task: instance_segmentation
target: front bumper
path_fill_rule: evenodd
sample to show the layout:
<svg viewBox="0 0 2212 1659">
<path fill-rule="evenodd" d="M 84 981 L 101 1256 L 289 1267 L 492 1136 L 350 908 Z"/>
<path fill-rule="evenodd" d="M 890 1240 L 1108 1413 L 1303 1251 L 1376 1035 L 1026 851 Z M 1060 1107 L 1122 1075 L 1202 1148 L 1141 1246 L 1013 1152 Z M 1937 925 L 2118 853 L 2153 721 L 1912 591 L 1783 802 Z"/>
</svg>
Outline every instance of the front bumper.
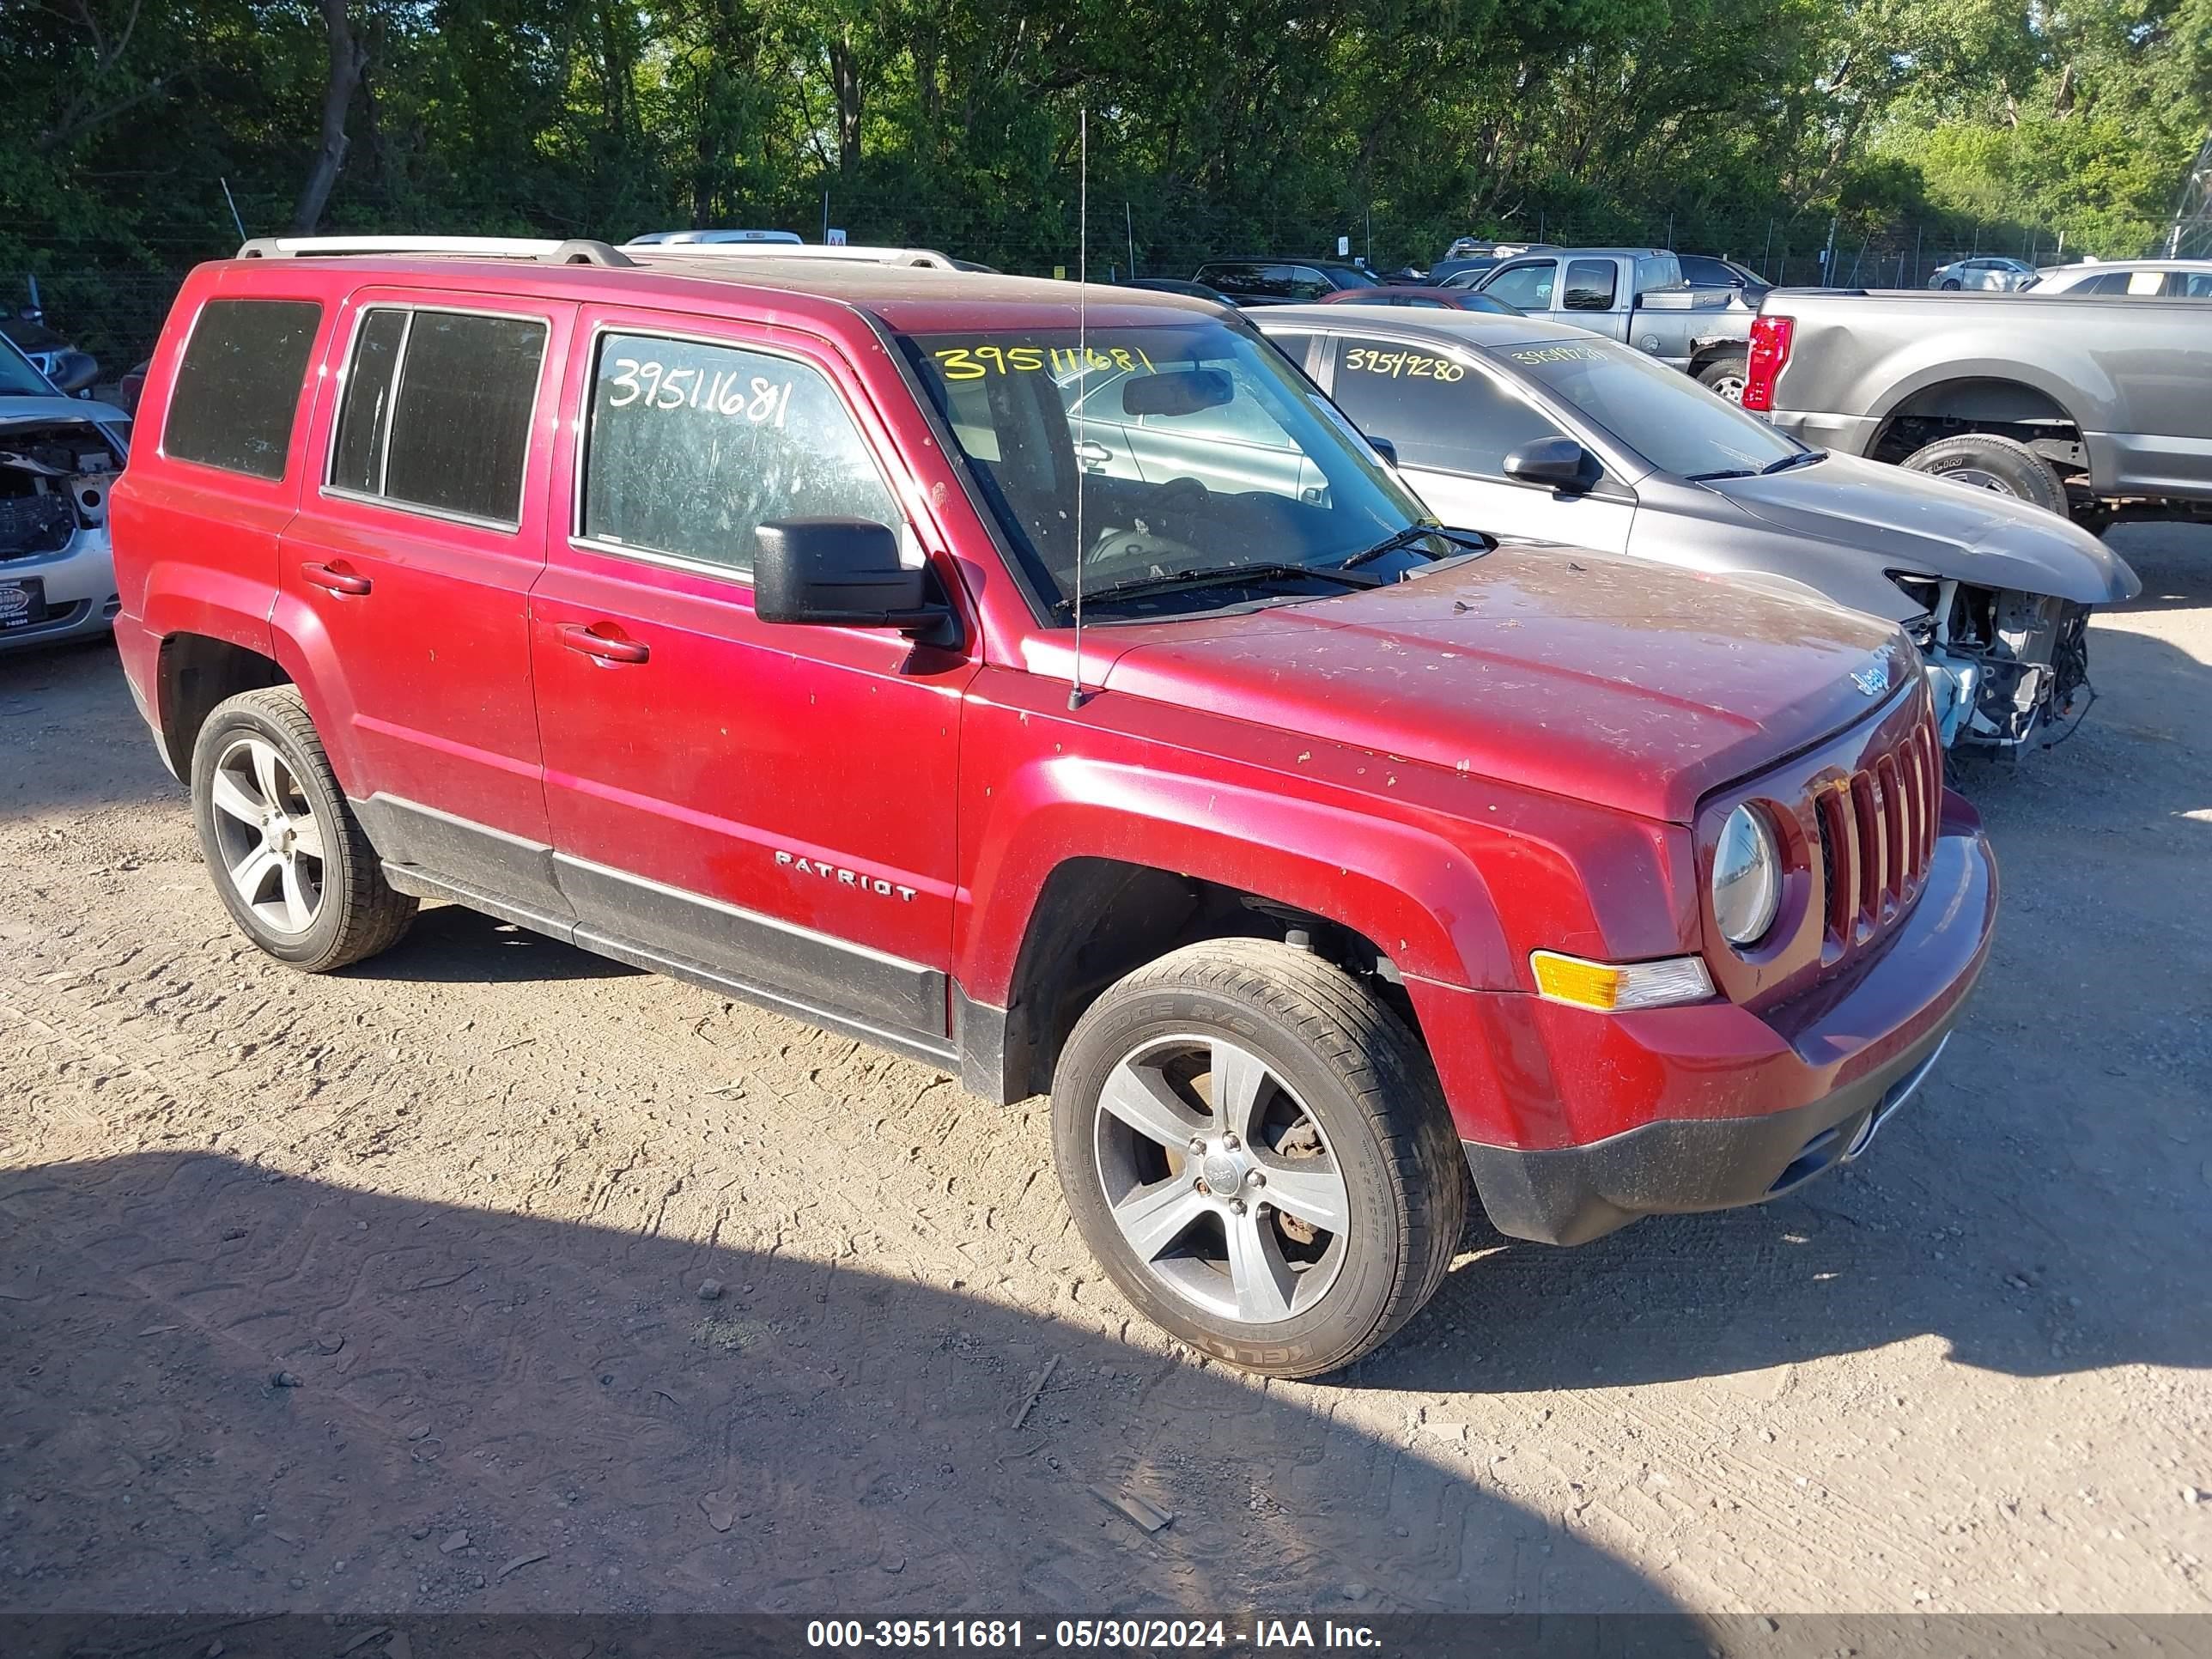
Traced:
<svg viewBox="0 0 2212 1659">
<path fill-rule="evenodd" d="M 1602 1014 L 1517 994 L 1460 993 L 1450 1001 L 1416 997 L 1480 1198 L 1495 1227 L 1510 1236 L 1565 1245 L 1589 1241 L 1643 1215 L 1729 1208 L 1778 1196 L 1863 1152 L 1875 1129 L 1924 1079 L 1960 1018 L 1987 958 L 1997 900 L 1995 862 L 1971 807 L 1950 795 L 1919 899 L 1872 955 L 1839 977 L 1759 1014 L 1725 1000 L 1623 1014 Z"/>
<path fill-rule="evenodd" d="M 1952 1033 L 1948 1023 L 1893 1062 L 1818 1101 L 1765 1116 L 1747 1119 L 1657 1121 L 1586 1146 L 1530 1152 L 1462 1143 L 1491 1224 L 1508 1236 L 1559 1245 L 1587 1243 L 1646 1214 L 1712 1211 L 1756 1204 L 1786 1194 L 1863 1153 L 1878 1130 L 1928 1077 Z"/>
<path fill-rule="evenodd" d="M 0 583 L 33 579 L 41 583 L 46 614 L 42 620 L 24 627 L 0 630 L 0 654 L 100 635 L 109 629 L 119 609 L 108 533 L 104 526 L 81 528 L 66 546 L 54 552 L 0 560 Z"/>
</svg>

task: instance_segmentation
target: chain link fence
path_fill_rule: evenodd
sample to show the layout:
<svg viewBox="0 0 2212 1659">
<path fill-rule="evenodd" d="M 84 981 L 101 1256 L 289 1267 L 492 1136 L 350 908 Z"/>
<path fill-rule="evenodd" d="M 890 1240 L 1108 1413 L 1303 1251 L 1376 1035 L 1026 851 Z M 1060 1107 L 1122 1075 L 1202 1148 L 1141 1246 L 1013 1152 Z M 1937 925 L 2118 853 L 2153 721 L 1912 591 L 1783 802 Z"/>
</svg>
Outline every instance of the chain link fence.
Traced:
<svg viewBox="0 0 2212 1659">
<path fill-rule="evenodd" d="M 2061 238 L 2033 230 L 1902 222 L 1866 228 L 1803 213 L 1650 214 L 1601 207 L 1577 214 L 1539 214 L 1480 229 L 1496 239 L 1571 246 L 1646 246 L 1729 257 L 1778 285 L 1921 288 L 1938 266 L 1973 255 L 2009 255 L 2038 265 L 2065 260 Z M 1118 282 L 1133 276 L 1188 277 L 1207 258 L 1252 255 L 1364 259 L 1378 272 L 1424 268 L 1443 254 L 1455 232 L 1428 217 L 1415 223 L 1381 205 L 1361 204 L 1335 216 L 1269 212 L 1151 193 L 1102 190 L 1094 179 L 1090 203 L 1088 267 L 1093 281 Z M 763 210 L 750 224 L 796 230 L 811 242 L 836 229 L 853 242 L 933 247 L 1015 273 L 1073 276 L 1079 266 L 1073 191 L 1065 202 L 997 210 L 901 202 L 842 202 L 833 191 L 803 216 Z M 163 268 L 0 271 L 0 309 L 19 315 L 35 301 L 48 328 L 99 360 L 106 385 L 149 356 L 177 289 L 191 264 L 234 252 L 234 240 L 163 248 Z M 623 227 L 610 240 L 670 225 Z M 464 234 L 480 228 L 440 225 L 419 228 Z M 582 234 L 573 228 L 545 228 L 540 234 Z"/>
</svg>

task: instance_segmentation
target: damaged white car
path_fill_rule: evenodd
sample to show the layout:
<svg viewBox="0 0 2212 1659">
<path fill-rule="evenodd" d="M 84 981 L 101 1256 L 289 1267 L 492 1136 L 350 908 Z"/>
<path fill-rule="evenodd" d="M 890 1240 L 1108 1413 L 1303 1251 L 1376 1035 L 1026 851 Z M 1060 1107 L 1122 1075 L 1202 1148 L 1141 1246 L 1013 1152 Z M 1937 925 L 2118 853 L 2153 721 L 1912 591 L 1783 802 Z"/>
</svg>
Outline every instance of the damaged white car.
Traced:
<svg viewBox="0 0 2212 1659">
<path fill-rule="evenodd" d="M 105 634 L 118 608 L 106 522 L 109 488 L 126 458 L 130 417 L 112 405 L 64 396 L 5 337 L 0 337 L 0 655 L 27 647 Z"/>
<path fill-rule="evenodd" d="M 1293 356 L 1370 437 L 1387 445 L 1405 477 L 1445 524 L 1502 536 L 1553 541 L 1804 592 L 1897 623 L 1921 650 L 1944 744 L 1961 755 L 2002 757 L 2057 742 L 2074 728 L 2089 708 L 2088 621 L 2093 609 L 2135 598 L 2142 584 L 2123 559 L 2068 519 L 2012 496 L 1807 446 L 1629 347 L 1540 319 L 1437 312 L 1342 316 L 1347 307 L 1283 307 L 1252 313 L 1252 323 Z"/>
</svg>

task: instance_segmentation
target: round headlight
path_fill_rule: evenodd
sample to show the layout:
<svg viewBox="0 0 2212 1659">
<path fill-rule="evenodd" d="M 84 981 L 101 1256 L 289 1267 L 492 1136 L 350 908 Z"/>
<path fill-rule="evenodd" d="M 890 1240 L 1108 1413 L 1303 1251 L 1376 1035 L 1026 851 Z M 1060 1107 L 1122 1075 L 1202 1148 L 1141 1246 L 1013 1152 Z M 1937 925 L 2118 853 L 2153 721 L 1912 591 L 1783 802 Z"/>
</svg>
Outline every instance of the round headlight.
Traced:
<svg viewBox="0 0 2212 1659">
<path fill-rule="evenodd" d="M 1764 815 L 1750 806 L 1739 805 L 1729 815 L 1721 834 L 1712 867 L 1711 892 L 1714 913 L 1722 933 L 1734 946 L 1751 946 L 1764 936 L 1774 922 L 1781 892 L 1781 860 L 1775 836 Z"/>
</svg>

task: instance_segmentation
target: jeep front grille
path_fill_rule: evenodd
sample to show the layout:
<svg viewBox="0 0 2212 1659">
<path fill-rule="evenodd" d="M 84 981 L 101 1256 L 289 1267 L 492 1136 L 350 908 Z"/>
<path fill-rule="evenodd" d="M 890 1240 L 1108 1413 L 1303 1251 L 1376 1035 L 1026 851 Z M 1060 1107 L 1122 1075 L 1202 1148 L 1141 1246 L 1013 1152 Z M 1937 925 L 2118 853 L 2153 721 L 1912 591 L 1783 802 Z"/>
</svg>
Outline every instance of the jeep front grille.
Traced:
<svg viewBox="0 0 2212 1659">
<path fill-rule="evenodd" d="M 1871 939 L 1909 907 L 1925 878 L 1936 845 L 1942 788 L 1941 750 L 1932 720 L 1923 719 L 1910 726 L 1900 741 L 1822 788 L 1815 797 L 1825 895 L 1826 958 L 1833 963 Z"/>
</svg>

